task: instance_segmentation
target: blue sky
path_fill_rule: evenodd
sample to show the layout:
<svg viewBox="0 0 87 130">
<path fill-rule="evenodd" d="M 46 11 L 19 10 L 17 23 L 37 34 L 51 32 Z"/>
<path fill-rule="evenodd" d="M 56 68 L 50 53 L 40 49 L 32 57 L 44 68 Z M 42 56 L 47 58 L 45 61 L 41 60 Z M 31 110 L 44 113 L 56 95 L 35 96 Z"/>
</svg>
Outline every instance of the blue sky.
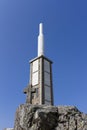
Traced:
<svg viewBox="0 0 87 130">
<path fill-rule="evenodd" d="M 0 130 L 1 130 L 5 127 L 13 127 L 14 123 L 15 113 L 16 110 L 19 105 L 25 103 L 25 96 L 22 92 L 25 87 L 29 81 L 29 60 L 37 56 L 37 46 L 38 26 L 41 21 L 44 25 L 45 45 L 45 55 L 53 61 L 53 74 L 54 96 L 54 101 L 56 106 L 61 105 L 73 105 L 77 106 L 80 111 L 87 113 L 87 0 L 0 0 L 0 105 Z"/>
</svg>

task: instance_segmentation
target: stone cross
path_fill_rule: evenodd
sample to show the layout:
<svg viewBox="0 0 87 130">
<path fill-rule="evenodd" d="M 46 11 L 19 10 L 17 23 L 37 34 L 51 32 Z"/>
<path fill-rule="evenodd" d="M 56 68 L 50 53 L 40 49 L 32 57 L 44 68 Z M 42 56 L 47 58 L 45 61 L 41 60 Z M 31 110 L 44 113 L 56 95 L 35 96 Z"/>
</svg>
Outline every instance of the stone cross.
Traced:
<svg viewBox="0 0 87 130">
<path fill-rule="evenodd" d="M 26 103 L 28 103 L 32 104 L 32 94 L 36 92 L 36 89 L 31 87 L 33 86 L 29 84 L 24 90 L 24 92 L 23 90 L 24 94 L 27 94 Z"/>
</svg>

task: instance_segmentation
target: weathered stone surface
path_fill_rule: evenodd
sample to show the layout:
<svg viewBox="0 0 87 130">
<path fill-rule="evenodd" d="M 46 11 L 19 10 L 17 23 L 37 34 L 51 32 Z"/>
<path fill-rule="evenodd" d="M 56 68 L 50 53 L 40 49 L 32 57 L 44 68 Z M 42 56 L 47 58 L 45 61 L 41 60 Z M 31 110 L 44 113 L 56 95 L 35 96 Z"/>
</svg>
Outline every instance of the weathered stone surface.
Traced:
<svg viewBox="0 0 87 130">
<path fill-rule="evenodd" d="M 58 120 L 58 108 L 56 107 L 48 106 L 44 106 L 46 105 L 42 106 L 32 105 L 27 104 L 25 105 L 18 106 L 20 107 L 18 108 L 16 113 L 15 128 L 13 129 L 18 130 L 47 130 L 51 129 L 50 130 L 55 128 L 57 126 Z"/>
<path fill-rule="evenodd" d="M 80 112 L 76 107 L 70 106 L 63 106 L 65 107 L 61 106 L 59 107 L 58 108 L 58 114 L 59 116 L 58 121 L 58 125 L 56 129 L 57 130 L 87 130 L 87 115 Z"/>
<path fill-rule="evenodd" d="M 23 104 L 25 105 L 20 105 L 17 110 L 16 112 L 16 116 L 15 121 L 14 130 L 87 130 L 87 115 L 80 112 L 76 107 L 70 106 L 61 106 L 57 107 L 51 106 L 41 105 L 37 105 Z"/>
</svg>

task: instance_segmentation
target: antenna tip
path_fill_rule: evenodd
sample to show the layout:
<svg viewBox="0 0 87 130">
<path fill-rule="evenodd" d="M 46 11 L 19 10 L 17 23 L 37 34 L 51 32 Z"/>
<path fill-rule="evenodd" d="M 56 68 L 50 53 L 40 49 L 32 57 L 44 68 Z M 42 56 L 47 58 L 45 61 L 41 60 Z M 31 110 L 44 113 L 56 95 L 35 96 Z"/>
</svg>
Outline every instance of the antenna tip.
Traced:
<svg viewBox="0 0 87 130">
<path fill-rule="evenodd" d="M 43 23 L 40 23 L 39 26 L 39 34 L 43 34 Z"/>
</svg>

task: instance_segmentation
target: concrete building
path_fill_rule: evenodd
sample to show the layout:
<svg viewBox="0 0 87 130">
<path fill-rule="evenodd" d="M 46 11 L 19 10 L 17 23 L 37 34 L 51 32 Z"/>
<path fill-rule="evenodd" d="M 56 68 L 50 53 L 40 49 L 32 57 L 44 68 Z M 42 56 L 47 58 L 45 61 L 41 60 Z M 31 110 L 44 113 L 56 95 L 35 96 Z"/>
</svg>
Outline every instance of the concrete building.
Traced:
<svg viewBox="0 0 87 130">
<path fill-rule="evenodd" d="M 28 95 L 27 96 L 26 102 L 32 104 L 40 104 L 53 105 L 53 90 L 52 75 L 52 61 L 46 57 L 44 55 L 44 40 L 43 29 L 43 25 L 44 24 L 40 23 L 39 28 L 38 44 L 38 56 L 30 61 L 30 81 L 27 87 L 27 88 L 24 89 L 24 93 Z"/>
</svg>

